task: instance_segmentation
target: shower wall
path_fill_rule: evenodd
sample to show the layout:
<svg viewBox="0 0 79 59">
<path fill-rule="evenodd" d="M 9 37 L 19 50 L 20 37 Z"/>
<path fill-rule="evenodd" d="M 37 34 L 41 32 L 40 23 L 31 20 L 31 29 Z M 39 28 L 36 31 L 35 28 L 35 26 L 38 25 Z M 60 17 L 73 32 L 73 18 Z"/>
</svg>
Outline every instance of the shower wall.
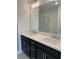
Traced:
<svg viewBox="0 0 79 59">
<path fill-rule="evenodd" d="M 55 7 L 57 8 L 53 8 L 45 11 L 39 11 L 39 31 L 46 32 L 54 33 L 57 32 L 57 28 L 58 18 L 58 7 Z"/>
</svg>

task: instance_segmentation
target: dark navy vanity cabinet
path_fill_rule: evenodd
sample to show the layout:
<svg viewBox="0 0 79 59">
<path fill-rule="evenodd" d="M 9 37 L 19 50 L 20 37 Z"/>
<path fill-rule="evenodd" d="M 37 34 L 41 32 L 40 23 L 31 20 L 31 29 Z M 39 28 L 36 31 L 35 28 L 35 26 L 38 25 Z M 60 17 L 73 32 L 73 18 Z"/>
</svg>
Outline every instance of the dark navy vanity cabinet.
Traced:
<svg viewBox="0 0 79 59">
<path fill-rule="evenodd" d="M 31 39 L 26 37 L 26 36 L 21 35 L 21 43 L 23 52 L 28 55 L 31 59 L 60 59 L 61 55 L 61 52 L 51 48 L 45 45 Z"/>
<path fill-rule="evenodd" d="M 24 36 L 21 36 L 21 46 L 24 53 L 27 54 L 30 58 L 30 49 L 31 51 L 30 46 L 30 40 L 28 40 L 28 38 Z"/>
</svg>

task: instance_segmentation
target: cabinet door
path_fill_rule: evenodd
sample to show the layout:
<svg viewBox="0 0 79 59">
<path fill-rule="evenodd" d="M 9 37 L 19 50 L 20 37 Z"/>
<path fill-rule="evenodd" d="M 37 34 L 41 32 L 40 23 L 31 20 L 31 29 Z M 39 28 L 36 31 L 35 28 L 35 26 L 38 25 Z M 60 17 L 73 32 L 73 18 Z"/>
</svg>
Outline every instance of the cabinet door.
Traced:
<svg viewBox="0 0 79 59">
<path fill-rule="evenodd" d="M 60 59 L 61 56 L 61 52 L 58 51 L 54 49 L 44 45 L 40 43 L 37 43 L 37 46 L 39 49 L 42 49 L 43 51 L 45 51 L 45 55 L 47 53 L 47 54 L 50 54 L 50 55 L 48 55 L 48 57 L 47 58 L 51 59 L 50 58 L 53 58 L 54 59 L 54 55 L 57 59 Z M 46 56 L 45 59 L 46 59 Z M 53 55 L 51 56 L 51 55 Z M 50 57 L 49 56 L 50 56 Z M 52 57 L 53 56 L 53 57 Z"/>
<path fill-rule="evenodd" d="M 30 45 L 31 49 L 31 59 L 36 59 L 36 46 L 35 42 L 31 40 L 31 47 Z"/>
<path fill-rule="evenodd" d="M 45 54 L 41 49 L 37 48 L 37 59 L 44 59 L 44 56 Z"/>
<path fill-rule="evenodd" d="M 57 59 L 57 58 L 49 54 L 46 54 L 45 57 L 45 59 Z"/>
<path fill-rule="evenodd" d="M 21 36 L 21 43 L 23 52 L 26 53 L 29 57 L 30 55 L 30 43 L 29 39 L 23 36 Z"/>
</svg>

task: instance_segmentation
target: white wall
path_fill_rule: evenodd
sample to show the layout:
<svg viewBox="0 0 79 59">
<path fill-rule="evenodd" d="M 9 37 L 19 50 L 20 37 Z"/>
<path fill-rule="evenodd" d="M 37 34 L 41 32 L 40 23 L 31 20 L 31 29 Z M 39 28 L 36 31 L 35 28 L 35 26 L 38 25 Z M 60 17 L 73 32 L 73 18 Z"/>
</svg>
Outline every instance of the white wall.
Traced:
<svg viewBox="0 0 79 59">
<path fill-rule="evenodd" d="M 30 11 L 30 7 L 28 6 L 30 6 L 28 1 L 30 0 L 17 0 L 17 13 L 18 27 L 18 35 L 17 46 L 17 50 L 20 51 L 21 51 L 21 40 L 20 35 L 21 33 L 30 31 L 30 13 L 29 15 Z M 31 20 L 32 25 L 31 23 L 32 28 L 32 32 L 34 30 L 36 30 L 38 29 L 38 16 L 39 18 L 38 14 L 38 10 L 36 9 L 32 9 L 31 17 L 32 21 Z"/>
<path fill-rule="evenodd" d="M 58 22 L 57 29 L 59 30 L 57 30 L 60 35 L 61 31 L 61 6 L 59 4 L 58 13 Z"/>
<path fill-rule="evenodd" d="M 17 46 L 17 50 L 20 51 L 21 51 L 21 42 L 20 35 L 21 33 L 29 31 L 30 27 L 29 29 L 29 7 L 27 3 L 27 0 L 17 0 L 17 14 L 18 26 L 18 35 Z"/>
</svg>

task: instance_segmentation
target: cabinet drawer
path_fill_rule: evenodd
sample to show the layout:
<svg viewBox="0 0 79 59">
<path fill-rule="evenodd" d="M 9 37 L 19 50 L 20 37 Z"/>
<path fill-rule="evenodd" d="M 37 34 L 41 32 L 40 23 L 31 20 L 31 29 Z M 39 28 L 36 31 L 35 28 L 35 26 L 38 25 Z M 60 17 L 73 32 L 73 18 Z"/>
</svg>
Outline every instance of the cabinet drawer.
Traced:
<svg viewBox="0 0 79 59">
<path fill-rule="evenodd" d="M 60 58 L 61 54 L 62 53 L 58 51 L 47 46 L 40 43 L 37 43 L 37 47 L 41 49 L 54 56 L 58 58 Z"/>
</svg>

